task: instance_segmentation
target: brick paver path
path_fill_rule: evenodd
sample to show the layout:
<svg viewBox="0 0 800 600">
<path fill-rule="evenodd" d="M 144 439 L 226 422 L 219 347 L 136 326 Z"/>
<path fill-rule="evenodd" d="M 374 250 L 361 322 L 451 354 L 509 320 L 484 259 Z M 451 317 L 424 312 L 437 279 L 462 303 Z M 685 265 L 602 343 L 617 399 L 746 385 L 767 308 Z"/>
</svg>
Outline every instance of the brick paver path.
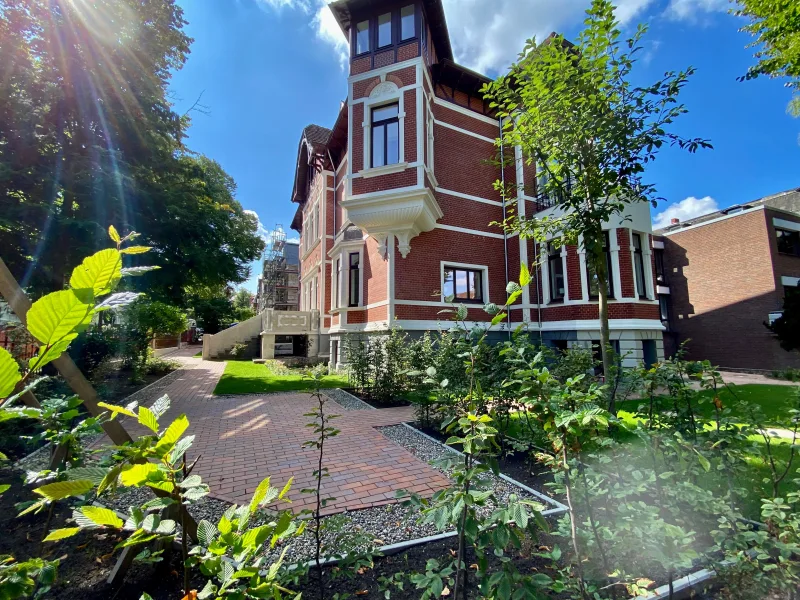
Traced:
<svg viewBox="0 0 800 600">
<path fill-rule="evenodd" d="M 299 393 L 235 396 L 213 396 L 212 392 L 224 369 L 224 364 L 181 356 L 181 362 L 191 368 L 165 390 L 171 400 L 171 408 L 161 420 L 163 428 L 177 415 L 185 412 L 191 423 L 187 433 L 197 436 L 189 454 L 189 461 L 202 454 L 195 471 L 210 486 L 213 496 L 239 504 L 248 503 L 258 484 L 269 475 L 272 485 L 281 489 L 291 476 L 294 480 L 289 497 L 296 512 L 314 503 L 313 496 L 301 493 L 302 489 L 316 486 L 312 473 L 317 466 L 315 450 L 302 448 L 303 442 L 314 437 L 313 431 L 305 426 L 311 418 L 303 416 L 314 408 L 315 402 L 309 394 Z M 413 410 L 409 407 L 375 410 L 346 411 L 330 399 L 326 404 L 328 413 L 339 415 L 330 424 L 340 430 L 339 436 L 326 440 L 324 464 L 329 469 L 329 476 L 323 480 L 322 497 L 336 497 L 328 506 L 327 513 L 359 509 L 394 502 L 396 490 L 404 489 L 428 496 L 449 484 L 443 475 L 379 433 L 375 428 L 413 420 Z M 131 419 L 124 419 L 124 424 L 133 437 L 147 431 Z"/>
</svg>

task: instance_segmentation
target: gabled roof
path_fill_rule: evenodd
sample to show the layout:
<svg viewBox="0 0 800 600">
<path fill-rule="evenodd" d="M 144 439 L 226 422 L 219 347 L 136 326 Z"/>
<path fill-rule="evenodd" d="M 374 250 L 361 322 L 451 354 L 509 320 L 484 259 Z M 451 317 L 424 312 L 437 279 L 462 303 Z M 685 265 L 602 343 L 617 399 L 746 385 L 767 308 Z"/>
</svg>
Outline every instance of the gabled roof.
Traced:
<svg viewBox="0 0 800 600">
<path fill-rule="evenodd" d="M 309 163 L 310 158 L 313 156 L 324 154 L 327 148 L 327 144 L 332 134 L 331 130 L 321 126 L 310 124 L 304 128 L 298 148 L 298 152 L 294 184 L 292 194 L 292 201 L 300 203 L 306 198 L 300 196 L 305 193 L 308 170 L 305 166 Z"/>
<path fill-rule="evenodd" d="M 422 0 L 438 57 L 452 60 L 453 56 L 442 0 Z M 385 4 L 395 4 L 386 0 L 338 0 L 328 5 L 346 37 L 352 24 L 352 13 L 367 11 Z"/>
</svg>

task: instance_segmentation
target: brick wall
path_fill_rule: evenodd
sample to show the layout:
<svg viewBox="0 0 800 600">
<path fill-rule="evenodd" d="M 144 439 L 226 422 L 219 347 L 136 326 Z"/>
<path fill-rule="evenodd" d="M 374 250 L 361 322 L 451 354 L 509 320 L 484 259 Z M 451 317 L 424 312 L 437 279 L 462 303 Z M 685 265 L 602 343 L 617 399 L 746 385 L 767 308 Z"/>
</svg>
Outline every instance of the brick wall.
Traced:
<svg viewBox="0 0 800 600">
<path fill-rule="evenodd" d="M 566 262 L 567 271 L 566 275 L 568 291 L 569 300 L 581 300 L 583 297 L 583 292 L 581 278 L 581 269 L 577 246 L 569 245 L 565 247 L 567 251 Z"/>
<path fill-rule="evenodd" d="M 487 238 L 464 233 L 440 229 L 421 234 L 412 240 L 411 251 L 405 259 L 401 257 L 399 251 L 395 250 L 395 298 L 405 300 L 437 301 L 441 298 L 431 296 L 442 289 L 441 272 L 441 261 L 446 261 L 487 266 L 490 286 L 489 296 L 491 301 L 500 304 L 505 304 L 505 268 L 502 239 Z"/>
<path fill-rule="evenodd" d="M 363 303 L 364 306 L 382 301 L 387 299 L 387 263 L 378 252 L 378 243 L 371 237 L 365 242 L 364 253 L 364 266 L 362 267 Z"/>
<path fill-rule="evenodd" d="M 620 228 L 616 230 L 617 232 L 617 241 L 619 248 L 619 266 L 621 290 L 614 290 L 619 298 L 632 298 L 636 297 L 633 270 L 633 263 L 630 249 L 631 245 L 630 230 L 626 228 Z"/>
<path fill-rule="evenodd" d="M 776 295 L 780 305 L 775 310 L 779 309 L 783 306 L 781 300 L 785 294 L 785 290 L 781 280 L 782 276 L 791 277 L 800 277 L 800 257 L 778 253 L 777 237 L 772 219 L 776 218 L 796 223 L 800 223 L 800 216 L 772 210 L 766 210 L 766 215 L 768 230 L 768 234 L 770 241 L 770 251 L 774 267 L 775 282 L 777 291 Z"/>
<path fill-rule="evenodd" d="M 557 305 L 542 308 L 542 321 L 581 320 L 599 319 L 599 307 L 597 301 L 585 304 L 575 305 Z M 659 310 L 657 305 L 637 303 L 621 303 L 610 301 L 608 307 L 609 319 L 659 319 Z"/>
<path fill-rule="evenodd" d="M 671 294 L 673 321 L 680 341 L 690 340 L 686 346 L 691 359 L 707 359 L 717 366 L 736 368 L 771 369 L 783 366 L 800 366 L 797 358 L 781 349 L 764 325 L 769 313 L 781 305 L 771 259 L 772 241 L 765 211 L 758 210 L 665 236 L 665 267 Z"/>
</svg>

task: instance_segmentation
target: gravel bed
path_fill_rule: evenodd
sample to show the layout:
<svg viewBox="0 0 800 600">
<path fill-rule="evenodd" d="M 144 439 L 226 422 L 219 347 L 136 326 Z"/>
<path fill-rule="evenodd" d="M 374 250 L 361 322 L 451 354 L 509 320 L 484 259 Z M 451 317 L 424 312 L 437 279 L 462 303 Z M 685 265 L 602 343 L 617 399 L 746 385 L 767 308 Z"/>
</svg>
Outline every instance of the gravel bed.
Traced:
<svg viewBox="0 0 800 600">
<path fill-rule="evenodd" d="M 322 390 L 323 394 L 341 406 L 346 410 L 376 410 L 372 406 L 346 391 L 339 389 L 334 388 Z"/>
<path fill-rule="evenodd" d="M 323 522 L 329 519 L 345 519 L 349 520 L 347 529 L 352 532 L 360 532 L 366 535 L 376 547 L 433 535 L 439 533 L 433 524 L 417 524 L 415 509 L 397 504 L 393 504 L 373 508 L 341 513 L 323 518 Z M 120 488 L 116 493 L 104 496 L 100 502 L 106 506 L 126 515 L 130 506 L 140 505 L 156 497 L 149 488 Z M 291 539 L 284 545 L 266 555 L 275 560 L 286 546 L 286 562 L 306 561 L 313 558 L 314 548 L 313 534 L 308 528 L 300 537 Z M 207 496 L 189 507 L 189 512 L 198 522 L 204 519 L 216 525 L 224 512 L 232 505 L 228 502 Z M 261 525 L 269 519 L 268 515 L 264 515 L 251 521 L 250 527 Z M 323 542 L 330 545 L 331 535 L 323 536 Z"/>
<path fill-rule="evenodd" d="M 429 463 L 432 467 L 450 477 L 450 471 L 431 461 L 437 461 L 446 458 L 451 458 L 457 455 L 454 451 L 410 427 L 403 425 L 390 426 L 377 429 L 388 438 L 406 449 L 424 462 Z M 509 497 L 513 494 L 520 498 L 532 500 L 542 503 L 547 508 L 553 508 L 557 505 L 549 506 L 540 498 L 524 489 L 490 473 L 486 473 L 484 477 L 489 480 L 500 505 L 507 503 Z M 487 505 L 481 512 L 488 513 L 495 507 Z"/>
</svg>

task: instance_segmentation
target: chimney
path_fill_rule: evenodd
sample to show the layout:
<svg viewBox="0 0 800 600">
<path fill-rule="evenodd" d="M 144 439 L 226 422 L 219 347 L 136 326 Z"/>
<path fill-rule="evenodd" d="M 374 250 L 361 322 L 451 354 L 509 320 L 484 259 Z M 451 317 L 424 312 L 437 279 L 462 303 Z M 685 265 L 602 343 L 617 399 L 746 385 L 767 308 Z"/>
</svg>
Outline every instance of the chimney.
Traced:
<svg viewBox="0 0 800 600">
<path fill-rule="evenodd" d="M 672 218 L 671 221 L 671 225 L 676 225 L 680 223 L 680 219 L 678 218 Z"/>
</svg>

